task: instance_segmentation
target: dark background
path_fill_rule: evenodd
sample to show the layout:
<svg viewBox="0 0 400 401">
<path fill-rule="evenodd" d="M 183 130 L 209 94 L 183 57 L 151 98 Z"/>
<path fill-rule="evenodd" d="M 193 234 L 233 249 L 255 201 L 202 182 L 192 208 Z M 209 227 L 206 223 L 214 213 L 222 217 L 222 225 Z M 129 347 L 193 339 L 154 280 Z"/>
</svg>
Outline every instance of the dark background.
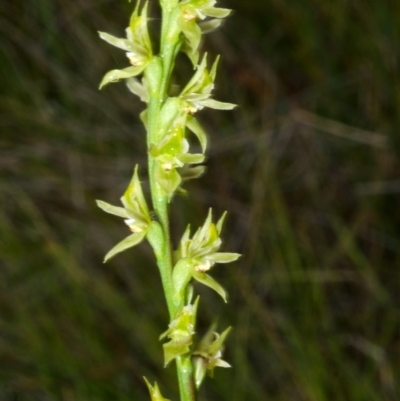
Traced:
<svg viewBox="0 0 400 401">
<path fill-rule="evenodd" d="M 376 0 L 258 0 L 248 1 L 230 0 L 220 4 L 237 10 L 221 30 L 208 36 L 202 48 L 213 55 L 222 54 L 215 98 L 241 105 L 233 112 L 206 111 L 199 115 L 211 138 L 206 176 L 187 185 L 189 197 L 175 199 L 172 208 L 175 241 L 189 220 L 195 227 L 203 221 L 211 205 L 218 215 L 226 209 L 230 212 L 224 233 L 225 249 L 245 254 L 237 264 L 216 266 L 212 273 L 229 290 L 230 302 L 226 306 L 213 293 L 201 287 L 200 333 L 218 316 L 220 329 L 234 325 L 224 354 L 234 369 L 219 369 L 214 380 L 205 383 L 200 400 L 261 401 L 399 400 L 400 360 L 399 150 L 400 88 L 400 2 Z M 120 220 L 97 210 L 94 199 L 101 199 L 116 205 L 137 162 L 145 168 L 145 134 L 137 115 L 144 106 L 120 84 L 112 85 L 100 92 L 96 88 L 105 71 L 127 65 L 124 53 L 98 39 L 97 29 L 122 36 L 133 6 L 124 0 L 1 0 L 0 5 L 0 395 L 1 401 L 108 401 L 149 400 L 142 376 L 158 381 L 165 396 L 177 401 L 175 371 L 162 368 L 162 349 L 158 337 L 168 325 L 158 272 L 146 243 L 102 265 L 103 255 L 127 233 Z M 181 56 L 175 82 L 183 85 L 191 75 L 189 63 Z M 151 1 L 154 32 L 159 24 L 156 1 Z"/>
</svg>

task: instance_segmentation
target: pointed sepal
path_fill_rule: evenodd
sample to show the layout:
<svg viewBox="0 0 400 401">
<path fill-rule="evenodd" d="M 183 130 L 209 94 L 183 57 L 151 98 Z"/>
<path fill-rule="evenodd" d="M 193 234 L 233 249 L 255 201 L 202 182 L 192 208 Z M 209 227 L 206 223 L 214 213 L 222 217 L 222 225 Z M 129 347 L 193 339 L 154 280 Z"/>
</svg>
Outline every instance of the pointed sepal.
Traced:
<svg viewBox="0 0 400 401">
<path fill-rule="evenodd" d="M 104 263 L 105 263 L 117 254 L 122 252 L 138 244 L 145 238 L 146 232 L 138 232 L 132 234 L 125 238 L 112 248 L 106 255 L 104 259 Z"/>
<path fill-rule="evenodd" d="M 148 388 L 150 394 L 151 400 L 152 401 L 171 401 L 163 397 L 161 393 L 158 385 L 156 381 L 154 384 L 154 386 L 152 386 L 145 376 L 144 379 Z"/>
</svg>

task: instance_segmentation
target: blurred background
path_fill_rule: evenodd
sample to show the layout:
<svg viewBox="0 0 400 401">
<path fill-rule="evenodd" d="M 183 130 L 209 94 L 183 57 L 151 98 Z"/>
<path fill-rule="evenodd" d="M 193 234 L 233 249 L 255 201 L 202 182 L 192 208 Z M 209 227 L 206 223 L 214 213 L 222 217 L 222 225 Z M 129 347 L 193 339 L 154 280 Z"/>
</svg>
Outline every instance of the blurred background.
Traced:
<svg viewBox="0 0 400 401">
<path fill-rule="evenodd" d="M 212 273 L 229 291 L 230 301 L 226 306 L 209 290 L 199 287 L 202 299 L 198 330 L 202 333 L 216 316 L 221 330 L 233 325 L 224 356 L 234 369 L 220 369 L 202 388 L 200 400 L 257 401 L 385 401 L 400 400 L 400 208 L 400 133 L 400 2 L 373 0 L 354 1 L 286 0 L 222 1 L 218 4 L 237 10 L 221 30 L 207 36 L 202 49 L 213 55 L 222 54 L 215 98 L 241 105 L 232 112 L 205 111 L 198 115 L 210 135 L 207 175 L 186 185 L 190 195 L 176 198 L 172 206 L 175 242 L 189 220 L 195 227 L 203 221 L 210 205 L 218 215 L 226 209 L 230 212 L 224 233 L 225 249 L 241 252 L 244 256 L 236 264 L 216 266 Z M 145 134 L 137 115 L 144 107 L 121 83 L 97 91 L 98 83 L 107 70 L 127 66 L 124 53 L 98 39 L 98 29 L 122 37 L 133 5 L 123 0 L 3 0 L 0 4 L 0 393 L 1 401 L 108 401 L 149 400 L 142 376 L 158 381 L 166 398 L 177 400 L 175 370 L 162 368 L 162 349 L 158 337 L 168 326 L 159 277 L 148 245 L 144 244 L 102 265 L 103 255 L 128 233 L 119 220 L 95 208 L 95 198 L 117 204 L 132 174 L 134 164 L 140 162 L 145 179 Z M 190 65 L 182 55 L 174 83 L 183 85 L 191 75 Z M 157 32 L 157 5 L 153 0 L 151 27 Z"/>
</svg>

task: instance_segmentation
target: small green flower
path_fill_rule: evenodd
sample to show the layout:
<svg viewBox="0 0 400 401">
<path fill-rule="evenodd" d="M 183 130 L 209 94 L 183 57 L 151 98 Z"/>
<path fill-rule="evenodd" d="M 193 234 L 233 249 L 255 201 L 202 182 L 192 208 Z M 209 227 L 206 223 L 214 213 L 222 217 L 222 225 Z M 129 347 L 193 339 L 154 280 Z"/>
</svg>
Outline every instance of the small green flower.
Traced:
<svg viewBox="0 0 400 401">
<path fill-rule="evenodd" d="M 219 283 L 206 273 L 217 263 L 229 263 L 237 260 L 241 255 L 237 253 L 218 252 L 222 244 L 220 237 L 221 230 L 226 214 L 225 212 L 216 225 L 212 221 L 212 213 L 210 208 L 209 213 L 204 225 L 198 229 L 190 240 L 190 227 L 187 228 L 182 238 L 178 249 L 175 254 L 176 261 L 178 261 L 173 270 L 174 297 L 177 305 L 181 303 L 184 298 L 184 292 L 191 278 L 211 288 L 215 291 L 227 302 L 227 296 L 226 292 Z"/>
<path fill-rule="evenodd" d="M 199 388 L 207 372 L 211 378 L 213 375 L 215 367 L 229 368 L 231 365 L 222 359 L 223 344 L 231 329 L 229 326 L 223 333 L 219 334 L 213 330 L 215 326 L 214 324 L 200 342 L 193 353 L 193 358 L 195 373 L 195 383 L 197 388 Z"/>
<path fill-rule="evenodd" d="M 118 207 L 99 200 L 96 201 L 97 205 L 106 212 L 123 218 L 128 227 L 133 233 L 120 242 L 109 251 L 105 257 L 104 262 L 108 261 L 112 257 L 117 254 L 140 243 L 145 237 L 149 230 L 151 224 L 156 223 L 151 221 L 150 215 L 142 190 L 138 175 L 138 166 L 136 165 L 133 177 L 121 200 L 124 207 Z"/>
<path fill-rule="evenodd" d="M 150 155 L 155 158 L 156 162 L 154 173 L 157 181 L 167 194 L 170 199 L 181 183 L 182 178 L 178 171 L 179 168 L 183 168 L 185 165 L 198 164 L 203 162 L 205 158 L 203 154 L 189 154 L 189 143 L 185 137 L 186 123 L 186 113 L 180 113 L 171 123 L 170 128 L 158 144 L 150 147 Z"/>
<path fill-rule="evenodd" d="M 177 317 L 170 323 L 167 331 L 160 335 L 160 340 L 167 337 L 171 340 L 163 345 L 165 366 L 171 361 L 178 356 L 188 353 L 193 342 L 193 336 L 195 332 L 195 326 L 197 309 L 199 301 L 199 296 L 193 304 L 189 304 L 183 307 L 177 315 Z"/>
<path fill-rule="evenodd" d="M 197 71 L 180 94 L 180 98 L 185 101 L 188 113 L 192 115 L 206 107 L 222 110 L 230 110 L 236 107 L 236 104 L 222 102 L 211 99 L 212 92 L 214 88 L 214 83 L 216 76 L 216 72 L 219 60 L 219 56 L 214 62 L 210 72 L 207 70 L 207 54 L 205 54 L 201 62 L 197 67 Z"/>
<path fill-rule="evenodd" d="M 149 390 L 151 398 L 151 401 L 169 401 L 169 400 L 164 398 L 161 394 L 160 390 L 156 381 L 152 387 L 148 380 L 144 377 L 144 379 Z"/>
<path fill-rule="evenodd" d="M 148 17 L 147 16 L 148 2 L 146 2 L 142 10 L 142 13 L 139 15 L 140 0 L 139 0 L 130 19 L 130 25 L 126 30 L 127 39 L 118 38 L 104 32 L 99 32 L 100 37 L 108 43 L 125 51 L 128 58 L 131 64 L 131 66 L 121 70 L 116 69 L 108 72 L 103 78 L 100 84 L 100 89 L 108 83 L 116 82 L 122 79 L 127 79 L 138 75 L 143 72 L 143 71 L 152 59 L 152 48 L 147 26 Z"/>
<path fill-rule="evenodd" d="M 181 109 L 187 112 L 186 125 L 198 138 L 202 147 L 202 152 L 205 152 L 207 145 L 207 135 L 198 121 L 194 116 L 196 112 L 206 107 L 223 110 L 230 110 L 237 106 L 234 104 L 217 101 L 211 98 L 214 85 L 219 58 L 216 59 L 212 67 L 210 73 L 207 68 L 207 54 L 203 58 L 201 63 L 197 66 L 197 70 L 194 75 L 180 94 L 181 105 Z"/>
<path fill-rule="evenodd" d="M 178 22 L 179 26 L 183 33 L 186 39 L 183 49 L 192 60 L 193 64 L 197 64 L 198 54 L 198 50 L 202 33 L 207 33 L 217 28 L 220 24 L 220 20 L 226 17 L 230 14 L 231 10 L 227 9 L 214 7 L 217 1 L 215 0 L 183 0 L 179 5 L 181 12 Z M 211 20 L 203 21 L 208 17 L 212 18 Z"/>
</svg>

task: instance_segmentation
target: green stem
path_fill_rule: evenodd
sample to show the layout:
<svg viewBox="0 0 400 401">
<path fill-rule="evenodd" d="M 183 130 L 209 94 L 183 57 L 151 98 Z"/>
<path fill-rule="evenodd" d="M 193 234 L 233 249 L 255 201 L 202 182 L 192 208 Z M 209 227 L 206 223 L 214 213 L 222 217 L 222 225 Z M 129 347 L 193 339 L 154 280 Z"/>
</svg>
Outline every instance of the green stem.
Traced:
<svg viewBox="0 0 400 401">
<path fill-rule="evenodd" d="M 179 384 L 181 401 L 196 401 L 196 393 L 195 386 L 193 378 L 193 367 L 190 355 L 188 356 L 183 355 L 176 358 L 176 362 L 178 375 Z"/>
<path fill-rule="evenodd" d="M 157 264 L 159 268 L 164 291 L 170 318 L 173 319 L 176 311 L 173 302 L 172 265 L 172 255 L 170 235 L 168 207 L 168 199 L 166 195 L 155 179 L 154 172 L 154 168 L 155 160 L 149 153 L 148 162 L 150 187 L 152 200 L 154 209 L 160 221 L 164 236 L 163 247 L 163 255 L 156 255 L 157 259 Z M 161 102 L 159 96 L 152 96 L 149 103 L 148 114 L 148 146 L 150 146 L 153 138 L 157 135 L 159 114 Z"/>
<path fill-rule="evenodd" d="M 149 154 L 149 176 L 153 206 L 162 227 L 164 236 L 163 247 L 163 254 L 157 256 L 157 260 L 169 313 L 171 320 L 174 319 L 177 311 L 173 301 L 172 268 L 173 270 L 172 247 L 170 232 L 169 213 L 169 201 L 167 196 L 155 179 L 154 173 L 155 159 Z M 179 35 L 175 39 L 167 37 L 168 26 L 171 16 L 172 5 L 177 2 L 173 0 L 163 9 L 163 20 L 161 44 L 161 57 L 163 70 L 157 85 L 157 92 L 151 93 L 148 110 L 148 148 L 156 140 L 159 128 L 159 114 L 162 106 L 167 96 L 167 92 L 174 63 L 179 44 Z M 193 367 L 190 355 L 184 355 L 176 358 L 177 373 L 178 377 L 181 401 L 196 401 L 196 394 L 193 375 Z"/>
</svg>

